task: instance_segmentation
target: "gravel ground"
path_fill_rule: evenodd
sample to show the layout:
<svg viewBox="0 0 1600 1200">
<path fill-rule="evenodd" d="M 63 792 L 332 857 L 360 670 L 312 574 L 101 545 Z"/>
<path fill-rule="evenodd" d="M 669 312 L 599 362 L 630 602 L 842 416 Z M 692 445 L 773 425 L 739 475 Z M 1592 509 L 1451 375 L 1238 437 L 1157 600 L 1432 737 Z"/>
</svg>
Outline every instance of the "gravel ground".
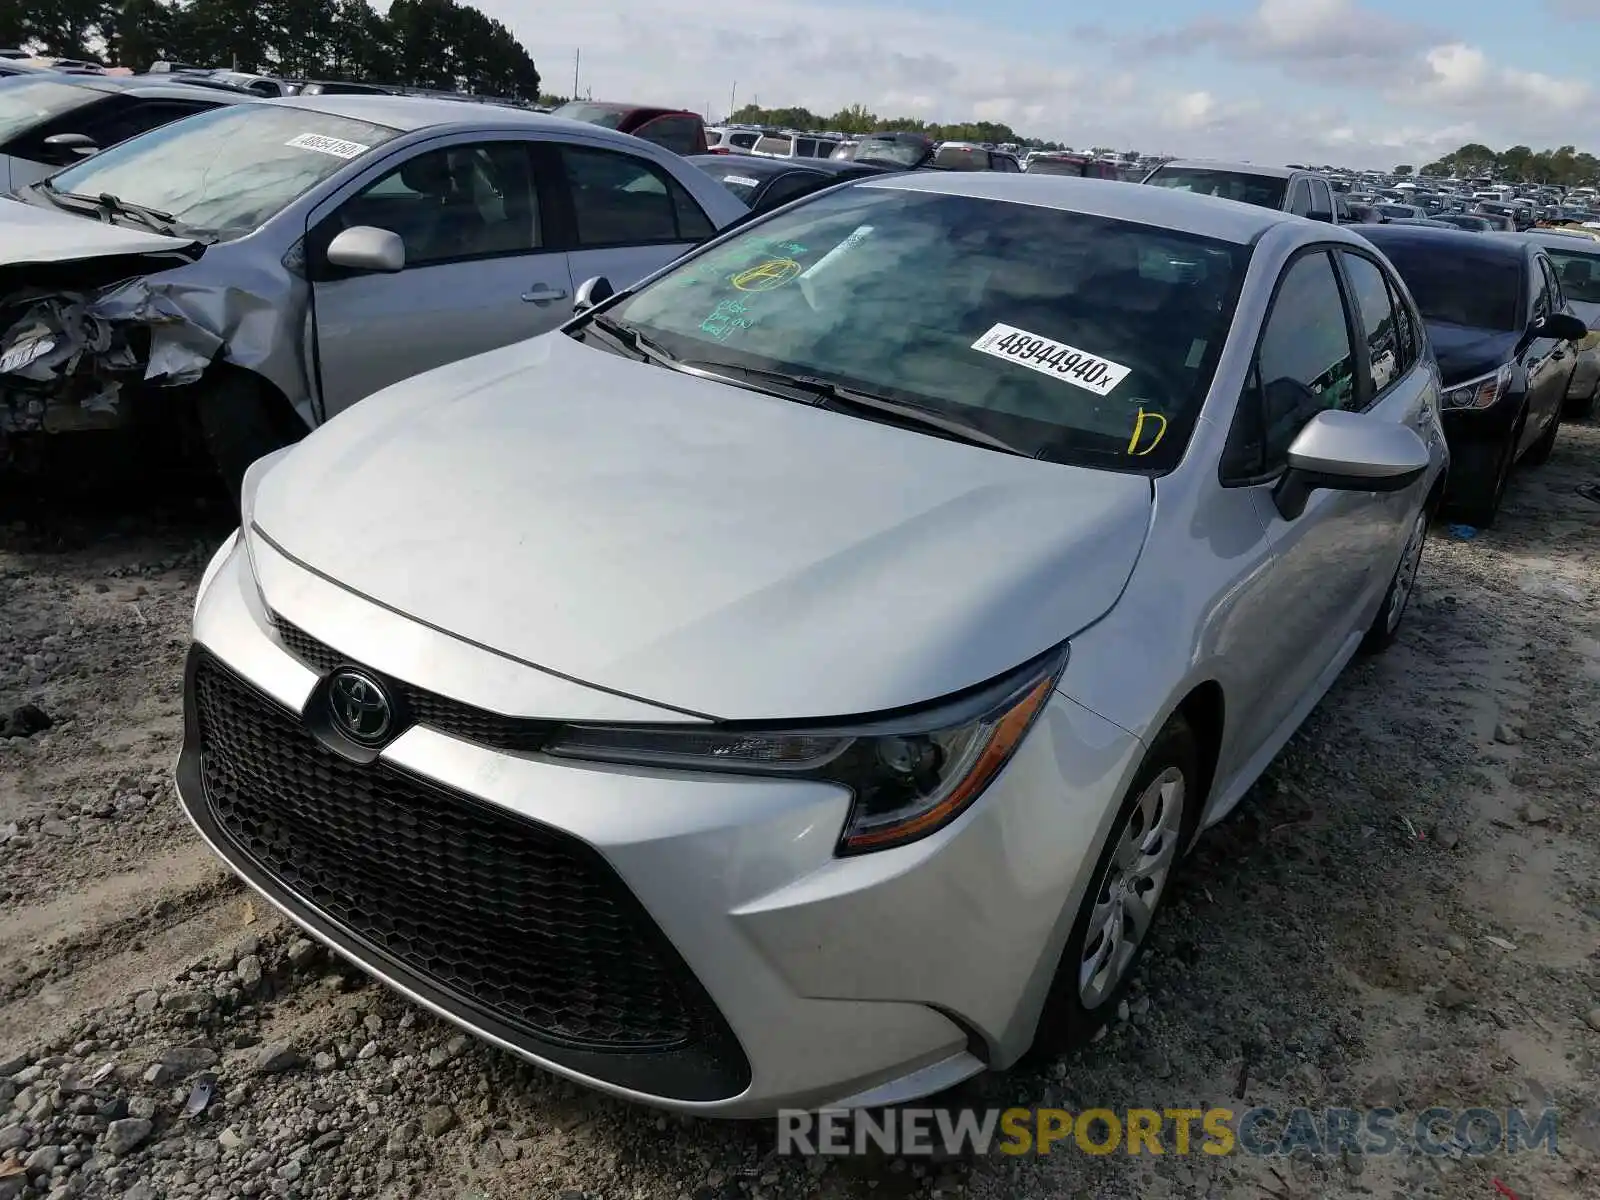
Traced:
<svg viewBox="0 0 1600 1200">
<path fill-rule="evenodd" d="M 485 1048 L 333 963 L 222 873 L 177 813 L 168 776 L 179 737 L 179 674 L 194 583 L 227 525 L 201 505 L 151 506 L 121 518 L 54 512 L 0 530 L 0 926 L 0 1198 L 297 1196 L 720 1200 L 796 1197 L 1228 1197 L 1346 1195 L 1538 1198 L 1600 1196 L 1600 756 L 1600 506 L 1575 490 L 1600 479 L 1600 428 L 1568 425 L 1549 465 L 1516 477 L 1499 527 L 1466 541 L 1436 529 L 1404 636 L 1386 656 L 1354 664 L 1234 816 L 1205 837 L 1181 875 L 1123 1020 L 1080 1055 L 966 1085 L 949 1103 L 1081 1108 L 1339 1105 L 1559 1108 L 1559 1154 L 1104 1158 L 1075 1153 L 943 1162 L 778 1158 L 770 1125 L 692 1122 L 598 1098 Z"/>
</svg>

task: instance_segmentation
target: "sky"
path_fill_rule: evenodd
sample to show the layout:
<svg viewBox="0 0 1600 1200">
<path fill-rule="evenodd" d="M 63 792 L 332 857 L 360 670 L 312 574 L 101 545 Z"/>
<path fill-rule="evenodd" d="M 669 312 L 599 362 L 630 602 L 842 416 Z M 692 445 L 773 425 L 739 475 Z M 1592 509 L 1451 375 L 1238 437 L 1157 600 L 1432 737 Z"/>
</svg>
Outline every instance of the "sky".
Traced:
<svg viewBox="0 0 1600 1200">
<path fill-rule="evenodd" d="M 1600 151 L 1600 0 L 1075 0 L 739 0 L 579 0 L 564 4 L 509 0 L 473 0 L 479 8 L 505 23 L 532 54 L 548 92 L 571 93 L 575 51 L 579 53 L 579 89 L 595 98 L 682 106 L 723 118 L 734 104 L 799 105 L 824 114 L 858 102 L 879 115 L 954 122 L 985 119 L 1007 123 L 1024 136 L 1161 153 L 1372 168 L 1422 164 L 1469 142 Z"/>
</svg>

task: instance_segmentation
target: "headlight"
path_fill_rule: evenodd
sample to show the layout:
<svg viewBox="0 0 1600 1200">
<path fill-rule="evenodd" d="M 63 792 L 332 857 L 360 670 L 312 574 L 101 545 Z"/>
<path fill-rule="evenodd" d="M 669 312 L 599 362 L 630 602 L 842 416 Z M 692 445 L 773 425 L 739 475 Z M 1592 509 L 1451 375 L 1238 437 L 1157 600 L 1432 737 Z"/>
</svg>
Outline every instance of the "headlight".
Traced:
<svg viewBox="0 0 1600 1200">
<path fill-rule="evenodd" d="M 1505 364 L 1493 372 L 1450 388 L 1443 393 L 1442 406 L 1447 409 L 1486 409 L 1499 400 L 1511 383 L 1513 369 L 1510 364 Z"/>
<path fill-rule="evenodd" d="M 851 727 L 813 729 L 573 725 L 560 727 L 543 747 L 545 753 L 568 758 L 669 768 L 753 774 L 831 782 L 850 789 L 854 800 L 838 848 L 845 855 L 907 844 L 937 831 L 968 809 L 1008 761 L 1043 708 L 1065 663 L 1065 653 L 1055 655 L 972 695 L 914 715 Z"/>
</svg>

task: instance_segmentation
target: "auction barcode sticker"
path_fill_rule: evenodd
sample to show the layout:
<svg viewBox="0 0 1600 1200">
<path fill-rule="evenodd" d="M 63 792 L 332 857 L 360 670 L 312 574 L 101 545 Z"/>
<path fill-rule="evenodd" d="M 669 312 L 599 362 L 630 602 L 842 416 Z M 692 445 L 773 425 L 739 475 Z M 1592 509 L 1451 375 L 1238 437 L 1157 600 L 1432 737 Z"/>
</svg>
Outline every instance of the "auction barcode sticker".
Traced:
<svg viewBox="0 0 1600 1200">
<path fill-rule="evenodd" d="M 1131 369 L 1081 349 L 998 322 L 972 344 L 971 348 L 1002 360 L 1012 362 L 1103 396 L 1107 395 L 1130 374 Z"/>
<path fill-rule="evenodd" d="M 310 133 L 303 133 L 286 142 L 286 146 L 311 150 L 347 160 L 356 158 L 369 150 L 369 146 L 351 141 Z"/>
</svg>

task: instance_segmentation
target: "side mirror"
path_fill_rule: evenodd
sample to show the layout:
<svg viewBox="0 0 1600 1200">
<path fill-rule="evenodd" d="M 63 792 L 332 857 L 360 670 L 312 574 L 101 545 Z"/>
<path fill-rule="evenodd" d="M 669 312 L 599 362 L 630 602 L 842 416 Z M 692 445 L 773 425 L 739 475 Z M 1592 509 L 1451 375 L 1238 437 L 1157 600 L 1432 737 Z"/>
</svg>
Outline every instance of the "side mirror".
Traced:
<svg viewBox="0 0 1600 1200">
<path fill-rule="evenodd" d="M 1334 215 L 1332 211 L 1326 210 L 1318 210 L 1312 209 L 1306 215 L 1309 220 L 1327 223 L 1333 223 L 1334 219 Z"/>
<path fill-rule="evenodd" d="M 615 293 L 614 287 L 606 276 L 595 276 L 584 281 L 577 289 L 573 304 L 574 315 L 580 314 L 611 298 Z"/>
<path fill-rule="evenodd" d="M 79 133 L 60 133 L 45 138 L 41 144 L 53 162 L 68 163 L 96 154 L 100 149 L 97 143 L 87 135 Z"/>
<path fill-rule="evenodd" d="M 1408 427 L 1365 414 L 1336 410 L 1325 410 L 1312 417 L 1296 437 L 1288 450 L 1288 468 L 1272 492 L 1275 503 L 1284 520 L 1294 520 L 1302 514 L 1311 493 L 1317 489 L 1389 493 L 1403 490 L 1422 477 L 1430 464 L 1428 449 L 1419 436 Z"/>
<path fill-rule="evenodd" d="M 326 251 L 326 260 L 332 265 L 356 271 L 390 273 L 404 269 L 406 258 L 404 242 L 399 235 L 391 231 L 371 226 L 355 226 L 342 231 L 333 238 Z"/>
<path fill-rule="evenodd" d="M 1535 318 L 1528 328 L 1529 338 L 1551 338 L 1566 341 L 1582 340 L 1589 332 L 1587 325 L 1575 315 L 1558 312 L 1547 316 Z"/>
</svg>

